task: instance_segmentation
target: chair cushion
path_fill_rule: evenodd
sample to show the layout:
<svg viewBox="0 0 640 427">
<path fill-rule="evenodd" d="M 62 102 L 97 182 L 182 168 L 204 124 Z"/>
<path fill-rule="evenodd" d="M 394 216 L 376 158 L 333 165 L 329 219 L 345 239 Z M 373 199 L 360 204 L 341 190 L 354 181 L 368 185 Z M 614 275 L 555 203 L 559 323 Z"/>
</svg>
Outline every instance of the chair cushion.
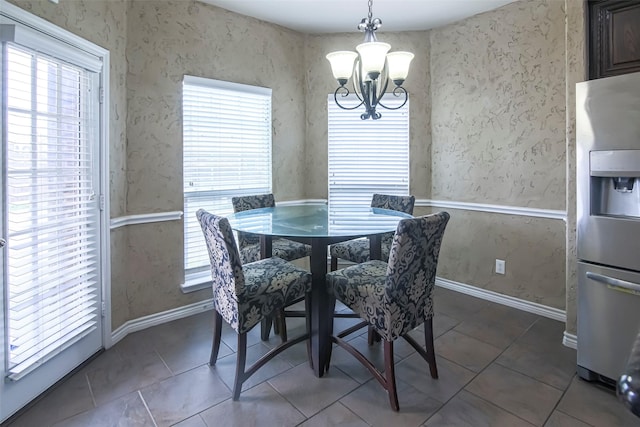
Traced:
<svg viewBox="0 0 640 427">
<path fill-rule="evenodd" d="M 265 317 L 303 297 L 311 288 L 311 274 L 305 270 L 299 268 L 288 262 L 276 257 L 272 257 L 243 265 L 245 283 L 237 297 L 237 308 L 232 306 L 222 307 L 219 301 L 228 301 L 228 298 L 218 298 L 214 295 L 217 310 L 236 332 L 241 333 L 249 331 Z M 225 291 L 214 289 L 214 293 Z"/>
<path fill-rule="evenodd" d="M 344 268 L 327 274 L 327 291 L 352 310 L 359 316 L 370 323 L 377 330 L 386 330 L 385 313 L 383 307 L 386 284 L 387 263 L 379 260 L 373 260 Z"/>
<path fill-rule="evenodd" d="M 370 243 L 368 238 L 361 238 L 334 244 L 330 246 L 330 253 L 331 257 L 343 259 L 356 263 L 362 263 L 370 260 Z M 391 245 L 394 233 L 385 233 L 382 237 L 381 247 L 383 260 L 388 260 Z"/>
<path fill-rule="evenodd" d="M 275 238 L 272 242 L 272 255 L 283 259 L 287 261 L 290 261 L 312 255 L 311 254 L 311 246 L 301 243 L 282 238 Z M 243 263 L 249 263 L 257 261 L 260 259 L 260 243 L 249 245 L 244 247 L 240 252 Z"/>
</svg>

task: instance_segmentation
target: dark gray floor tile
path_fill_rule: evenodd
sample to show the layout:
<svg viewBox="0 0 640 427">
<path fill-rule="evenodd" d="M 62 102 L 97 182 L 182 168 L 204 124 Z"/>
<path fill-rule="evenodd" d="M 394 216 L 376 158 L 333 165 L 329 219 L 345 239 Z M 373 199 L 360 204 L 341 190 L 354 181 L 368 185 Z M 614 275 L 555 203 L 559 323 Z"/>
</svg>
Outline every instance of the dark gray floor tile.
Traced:
<svg viewBox="0 0 640 427">
<path fill-rule="evenodd" d="M 366 427 L 369 425 L 343 405 L 337 402 L 300 424 L 300 427 L 320 427 L 333 426 L 356 427 Z"/>
<path fill-rule="evenodd" d="M 293 366 L 285 360 L 281 355 L 275 357 L 259 369 L 243 383 L 242 390 L 247 390 L 254 386 L 290 369 Z M 234 353 L 223 358 L 219 358 L 214 368 L 224 383 L 232 390 L 235 381 L 237 354 Z M 245 371 L 261 357 L 271 349 L 261 343 L 259 343 L 247 348 L 247 358 Z"/>
<path fill-rule="evenodd" d="M 441 407 L 442 403 L 432 398 L 421 391 L 402 381 L 397 380 L 397 391 L 400 410 L 396 412 L 391 409 L 387 393 L 376 380 L 372 380 L 357 388 L 339 401 L 371 426 L 419 426 Z"/>
<path fill-rule="evenodd" d="M 458 392 L 470 381 L 475 377 L 476 373 L 438 356 L 436 359 L 436 363 L 438 370 L 439 378 L 435 379 L 431 378 L 428 363 L 417 353 L 397 364 L 395 370 L 397 379 L 411 385 L 425 394 L 443 403 L 446 402 Z"/>
<path fill-rule="evenodd" d="M 531 378 L 493 363 L 476 377 L 465 389 L 470 392 L 514 414 L 537 426 L 542 426 L 555 407 L 562 395 L 561 391 Z"/>
<path fill-rule="evenodd" d="M 88 411 L 53 425 L 56 427 L 111 427 L 115 426 L 130 427 L 151 427 L 155 425 L 138 392 L 134 392 L 89 411 Z"/>
<path fill-rule="evenodd" d="M 556 409 L 593 426 L 615 426 L 619 427 L 636 426 L 640 426 L 640 419 L 635 417 L 632 413 L 627 410 L 622 403 L 618 401 L 613 391 L 597 384 L 584 381 L 575 376 L 561 401 Z"/>
<path fill-rule="evenodd" d="M 487 302 L 483 300 L 461 293 L 453 291 L 437 286 L 434 289 L 434 309 L 436 313 L 441 313 L 457 320 L 462 321 L 472 317 L 483 308 L 487 306 Z"/>
<path fill-rule="evenodd" d="M 192 416 L 230 397 L 231 392 L 220 379 L 215 371 L 207 365 L 204 365 L 150 386 L 141 391 L 145 401 L 158 426 L 169 426 Z"/>
<path fill-rule="evenodd" d="M 56 422 L 95 408 L 87 379 L 84 374 L 76 374 L 49 392 L 23 415 L 18 418 L 12 423 L 12 427 L 25 427 L 50 425 Z"/>
<path fill-rule="evenodd" d="M 123 358 L 128 358 L 137 357 L 144 354 L 154 352 L 157 340 L 156 337 L 156 328 L 150 328 L 132 333 L 126 336 L 112 347 L 111 351 L 115 351 Z"/>
<path fill-rule="evenodd" d="M 156 352 L 149 353 L 141 354 L 136 357 L 126 358 L 107 366 L 101 366 L 96 369 L 88 371 L 87 375 L 96 403 L 98 406 L 139 389 L 160 381 L 171 376 L 171 373 Z"/>
<path fill-rule="evenodd" d="M 337 369 L 332 369 L 321 378 L 315 377 L 308 365 L 302 364 L 269 380 L 269 384 L 307 417 L 311 417 L 323 409 L 329 406 L 357 387 L 358 383 Z"/>
<path fill-rule="evenodd" d="M 425 423 L 425 427 L 532 427 L 533 425 L 491 403 L 465 391 L 463 391 L 452 399 Z"/>
<path fill-rule="evenodd" d="M 207 427 L 206 424 L 199 414 L 189 418 L 181 422 L 174 425 L 173 427 Z"/>
<path fill-rule="evenodd" d="M 547 318 L 539 317 L 534 323 L 516 342 L 520 345 L 534 349 L 552 349 L 557 348 L 557 343 L 562 343 L 565 327 L 564 323 Z"/>
<path fill-rule="evenodd" d="M 546 423 L 545 423 L 544 427 L 589 427 L 589 425 L 575 418 L 556 410 L 551 415 Z"/>
<path fill-rule="evenodd" d="M 157 352 L 169 368 L 174 375 L 178 374 L 208 363 L 210 357 L 213 337 L 211 331 L 200 331 L 191 333 L 186 332 L 179 337 L 181 338 L 174 337 L 170 340 L 162 340 L 156 344 Z M 226 344 L 221 343 L 218 355 L 219 359 L 234 353 Z"/>
<path fill-rule="evenodd" d="M 435 350 L 437 354 L 475 372 L 479 372 L 487 366 L 500 355 L 503 350 L 456 331 L 452 330 L 436 339 L 434 343 Z"/>
<path fill-rule="evenodd" d="M 561 390 L 565 390 L 568 386 L 576 371 L 576 351 L 565 346 L 559 341 L 552 346 L 550 345 L 538 347 L 528 347 L 517 342 L 510 346 L 495 362 L 499 364 L 519 372 L 548 384 Z"/>
<path fill-rule="evenodd" d="M 454 330 L 462 333 L 499 348 L 504 349 L 519 337 L 537 320 L 538 316 L 519 310 L 489 302 L 486 307 L 477 312 L 473 317 L 464 321 L 456 326 Z"/>
<path fill-rule="evenodd" d="M 305 420 L 305 416 L 280 395 L 267 383 L 263 383 L 243 393 L 237 402 L 229 399 L 201 413 L 201 415 L 207 426 L 211 427 L 224 425 L 229 426 L 294 426 Z"/>
</svg>

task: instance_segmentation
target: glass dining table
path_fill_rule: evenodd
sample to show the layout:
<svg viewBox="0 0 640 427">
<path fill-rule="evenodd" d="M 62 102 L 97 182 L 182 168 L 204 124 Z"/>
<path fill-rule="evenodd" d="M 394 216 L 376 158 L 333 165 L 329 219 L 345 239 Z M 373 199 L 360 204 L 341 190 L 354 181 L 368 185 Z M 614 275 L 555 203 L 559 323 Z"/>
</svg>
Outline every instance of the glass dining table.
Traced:
<svg viewBox="0 0 640 427">
<path fill-rule="evenodd" d="M 310 309 L 311 326 L 310 337 L 312 365 L 314 373 L 317 377 L 322 377 L 326 370 L 328 350 L 331 343 L 330 335 L 331 317 L 328 294 L 325 290 L 327 269 L 327 247 L 332 244 L 356 238 L 369 237 L 371 259 L 381 259 L 381 238 L 383 234 L 396 230 L 398 222 L 404 218 L 412 218 L 409 214 L 385 209 L 356 207 L 331 210 L 327 204 L 302 204 L 298 205 L 282 205 L 274 207 L 248 210 L 229 215 L 228 220 L 235 231 L 253 233 L 260 236 L 262 258 L 270 257 L 272 250 L 272 238 L 281 237 L 311 245 L 310 269 L 312 276 L 312 285 Z"/>
</svg>

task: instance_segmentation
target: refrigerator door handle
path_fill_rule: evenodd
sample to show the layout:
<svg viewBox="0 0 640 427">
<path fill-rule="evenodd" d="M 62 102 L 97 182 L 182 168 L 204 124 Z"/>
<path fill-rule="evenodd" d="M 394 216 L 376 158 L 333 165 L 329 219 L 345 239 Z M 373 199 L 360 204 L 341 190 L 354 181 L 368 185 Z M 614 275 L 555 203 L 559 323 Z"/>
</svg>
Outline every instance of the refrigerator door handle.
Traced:
<svg viewBox="0 0 640 427">
<path fill-rule="evenodd" d="M 586 275 L 589 279 L 602 283 L 640 293 L 640 284 L 635 283 L 618 279 L 603 275 L 591 272 L 587 272 Z"/>
</svg>

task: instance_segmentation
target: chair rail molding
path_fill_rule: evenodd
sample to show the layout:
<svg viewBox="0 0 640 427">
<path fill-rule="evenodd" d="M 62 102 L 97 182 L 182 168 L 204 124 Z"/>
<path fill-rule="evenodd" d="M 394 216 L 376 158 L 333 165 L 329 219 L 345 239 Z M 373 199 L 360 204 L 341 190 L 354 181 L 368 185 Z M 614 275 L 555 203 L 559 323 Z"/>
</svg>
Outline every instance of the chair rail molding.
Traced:
<svg viewBox="0 0 640 427">
<path fill-rule="evenodd" d="M 415 205 L 421 207 L 433 207 L 485 212 L 512 215 L 534 217 L 566 221 L 567 215 L 566 211 L 524 207 L 488 204 L 428 199 L 417 199 Z"/>
<path fill-rule="evenodd" d="M 181 219 L 183 215 L 183 211 L 171 211 L 169 212 L 138 214 L 130 215 L 112 218 L 110 222 L 110 229 L 113 230 L 123 226 L 139 224 L 145 224 L 159 222 L 172 221 Z"/>
</svg>

